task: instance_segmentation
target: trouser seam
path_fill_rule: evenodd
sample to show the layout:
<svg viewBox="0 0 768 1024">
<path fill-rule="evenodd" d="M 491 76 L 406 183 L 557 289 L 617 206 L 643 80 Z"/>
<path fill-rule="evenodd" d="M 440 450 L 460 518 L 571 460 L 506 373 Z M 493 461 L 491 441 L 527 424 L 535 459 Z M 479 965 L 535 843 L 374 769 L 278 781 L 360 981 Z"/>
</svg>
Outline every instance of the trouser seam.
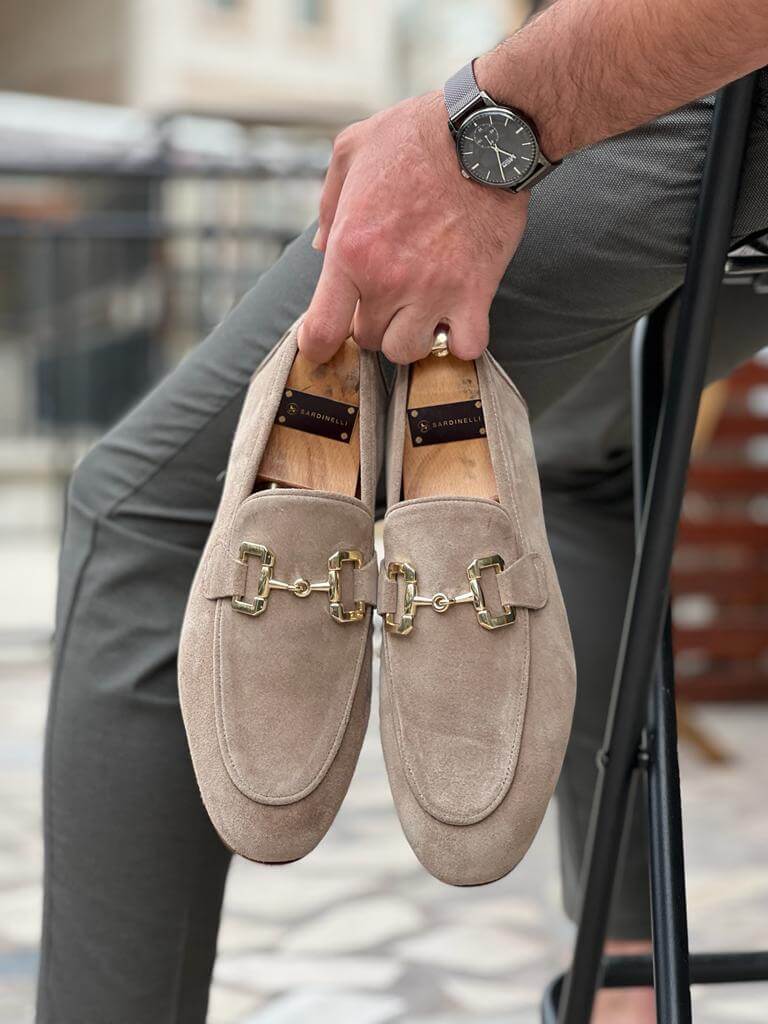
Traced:
<svg viewBox="0 0 768 1024">
<path fill-rule="evenodd" d="M 91 526 L 87 553 L 78 569 L 70 600 L 62 624 L 57 624 L 60 634 L 56 644 L 56 653 L 52 667 L 48 717 L 46 729 L 46 744 L 43 787 L 44 805 L 44 830 L 49 840 L 45 843 L 44 862 L 44 871 L 47 881 L 44 890 L 41 935 L 41 972 L 38 984 L 40 996 L 44 998 L 46 1006 L 50 1003 L 50 976 L 52 968 L 53 918 L 54 830 L 52 816 L 52 770 L 55 723 L 58 712 L 61 672 L 66 644 L 75 608 L 78 601 L 84 575 L 94 550 L 97 530 L 97 517 L 78 503 L 71 502 L 90 522 Z M 41 1009 L 38 1005 L 36 1020 Z"/>
<path fill-rule="evenodd" d="M 209 426 L 212 421 L 220 415 L 235 402 L 241 401 L 249 385 L 245 383 L 240 389 L 209 416 L 179 445 L 164 459 L 150 469 L 148 474 L 129 488 L 125 493 L 118 497 L 106 509 L 104 515 L 108 517 L 113 515 L 119 510 L 120 506 L 141 491 L 193 442 Z"/>
</svg>

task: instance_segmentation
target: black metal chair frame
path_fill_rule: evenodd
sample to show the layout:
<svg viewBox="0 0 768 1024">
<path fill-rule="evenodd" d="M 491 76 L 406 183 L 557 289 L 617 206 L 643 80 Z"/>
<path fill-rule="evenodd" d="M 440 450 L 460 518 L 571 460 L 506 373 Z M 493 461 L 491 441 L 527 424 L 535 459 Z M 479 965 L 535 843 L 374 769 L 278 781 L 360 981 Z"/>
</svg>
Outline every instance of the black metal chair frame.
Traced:
<svg viewBox="0 0 768 1024">
<path fill-rule="evenodd" d="M 692 1024 L 690 984 L 768 981 L 768 952 L 689 955 L 668 580 L 698 407 L 705 375 L 717 298 L 725 268 L 742 274 L 750 268 L 726 260 L 753 103 L 756 73 L 723 88 L 718 94 L 670 361 L 665 374 L 663 337 L 670 301 L 653 313 L 635 335 L 632 372 L 636 516 L 636 555 L 603 747 L 598 756 L 598 774 L 582 875 L 582 908 L 571 967 L 547 987 L 542 1004 L 542 1024 L 589 1024 L 596 988 L 654 984 L 659 1024 Z M 639 778 L 644 778 L 647 798 L 653 955 L 644 957 L 603 957 L 603 949 L 610 906 L 620 860 L 624 824 Z M 767 268 L 754 264 L 755 274 Z"/>
</svg>

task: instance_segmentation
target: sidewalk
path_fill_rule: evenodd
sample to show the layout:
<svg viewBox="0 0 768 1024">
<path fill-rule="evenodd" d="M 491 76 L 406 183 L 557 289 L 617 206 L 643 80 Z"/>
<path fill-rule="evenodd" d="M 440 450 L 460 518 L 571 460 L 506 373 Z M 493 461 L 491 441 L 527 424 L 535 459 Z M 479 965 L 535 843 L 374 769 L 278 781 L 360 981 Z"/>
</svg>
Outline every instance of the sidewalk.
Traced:
<svg viewBox="0 0 768 1024">
<path fill-rule="evenodd" d="M 559 911 L 554 821 L 551 814 L 523 864 L 508 879 L 483 888 L 451 889 L 430 878 L 418 865 L 400 833 L 388 793 L 374 719 L 349 795 L 327 839 L 307 860 L 277 869 L 236 860 L 230 877 L 208 1024 L 477 1024 L 536 1024 L 540 994 L 545 982 L 564 962 L 572 932 Z M 701 713 L 700 720 L 739 760 L 715 769 L 686 753 L 683 759 L 692 939 L 697 949 L 768 946 L 768 822 L 765 817 L 767 710 L 763 707 L 713 707 Z M 47 671 L 40 662 L 0 666 L 0 1024 L 31 1024 L 40 904 L 39 773 Z M 697 990 L 697 1024 L 764 1024 L 768 1017 L 768 985 Z"/>
</svg>

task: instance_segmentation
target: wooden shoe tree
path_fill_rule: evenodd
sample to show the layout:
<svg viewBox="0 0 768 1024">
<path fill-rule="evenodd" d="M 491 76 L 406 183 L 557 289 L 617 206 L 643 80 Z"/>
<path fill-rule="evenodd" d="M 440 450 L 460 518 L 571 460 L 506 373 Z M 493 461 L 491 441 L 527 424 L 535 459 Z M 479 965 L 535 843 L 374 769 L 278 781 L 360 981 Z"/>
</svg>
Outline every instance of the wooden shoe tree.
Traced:
<svg viewBox="0 0 768 1024">
<path fill-rule="evenodd" d="M 479 386 L 474 362 L 460 361 L 437 342 L 431 355 L 412 365 L 407 402 L 403 464 L 403 499 L 437 496 L 467 496 L 497 499 L 498 491 L 485 432 Z"/>
<path fill-rule="evenodd" d="M 273 486 L 322 490 L 355 496 L 358 492 L 360 463 L 359 427 L 359 358 L 357 345 L 349 338 L 336 355 L 326 364 L 311 363 L 300 352 L 296 355 L 260 466 L 257 489 Z"/>
</svg>

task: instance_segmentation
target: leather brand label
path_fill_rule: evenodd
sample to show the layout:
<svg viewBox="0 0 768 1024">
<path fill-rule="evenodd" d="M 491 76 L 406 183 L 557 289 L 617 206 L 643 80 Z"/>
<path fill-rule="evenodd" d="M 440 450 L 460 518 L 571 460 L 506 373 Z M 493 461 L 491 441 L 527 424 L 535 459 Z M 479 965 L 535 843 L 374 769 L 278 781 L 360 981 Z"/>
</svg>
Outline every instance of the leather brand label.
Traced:
<svg viewBox="0 0 768 1024">
<path fill-rule="evenodd" d="M 359 408 L 324 397 L 288 388 L 284 391 L 275 420 L 275 424 L 349 444 L 351 438 Z"/>
<path fill-rule="evenodd" d="M 407 414 L 412 444 L 416 447 L 484 437 L 486 432 L 482 404 L 479 399 L 475 400 L 408 409 Z"/>
</svg>

